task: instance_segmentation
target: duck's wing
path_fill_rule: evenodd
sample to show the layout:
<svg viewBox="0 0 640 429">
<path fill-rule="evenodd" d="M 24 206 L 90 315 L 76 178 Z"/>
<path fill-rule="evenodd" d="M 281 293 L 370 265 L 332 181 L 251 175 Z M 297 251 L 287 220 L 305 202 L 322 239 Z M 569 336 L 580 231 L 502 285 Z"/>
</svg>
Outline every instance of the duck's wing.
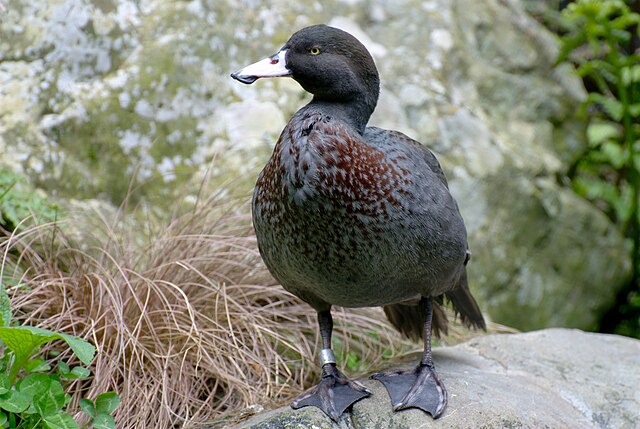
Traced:
<svg viewBox="0 0 640 429">
<path fill-rule="evenodd" d="M 465 326 L 486 329 L 486 324 L 477 303 L 471 294 L 467 283 L 466 264 L 469 259 L 469 254 L 467 250 L 467 257 L 460 269 L 458 277 L 453 287 L 443 295 L 435 297 L 432 329 L 436 335 L 447 334 L 447 317 L 442 307 L 445 297 L 452 305 L 456 314 Z M 448 183 L 442 167 L 434 154 L 424 145 L 400 132 L 381 129 L 374 127 L 368 127 L 365 133 L 365 138 L 369 144 L 376 145 L 389 154 L 396 151 L 404 156 L 411 156 L 418 160 L 421 159 L 424 163 L 418 163 L 422 166 L 426 165 L 440 181 L 444 187 L 448 189 Z M 384 310 L 388 318 L 397 329 L 408 337 L 417 339 L 422 336 L 422 315 L 418 306 L 403 303 L 384 306 Z"/>
<path fill-rule="evenodd" d="M 444 172 L 439 162 L 436 157 L 431 150 L 424 145 L 416 141 L 405 136 L 408 139 L 413 143 L 419 145 L 422 152 L 425 160 L 427 164 L 433 172 L 437 175 L 444 185 L 448 188 L 448 183 Z"/>
<path fill-rule="evenodd" d="M 393 130 L 387 130 L 376 127 L 367 127 L 365 134 L 365 139 L 373 145 L 380 145 L 391 146 L 395 145 L 403 147 L 411 147 L 417 156 L 422 157 L 426 164 L 431 170 L 440 180 L 444 186 L 448 188 L 448 183 L 444 172 L 439 162 L 433 152 L 425 145 L 409 137 L 401 132 Z"/>
</svg>

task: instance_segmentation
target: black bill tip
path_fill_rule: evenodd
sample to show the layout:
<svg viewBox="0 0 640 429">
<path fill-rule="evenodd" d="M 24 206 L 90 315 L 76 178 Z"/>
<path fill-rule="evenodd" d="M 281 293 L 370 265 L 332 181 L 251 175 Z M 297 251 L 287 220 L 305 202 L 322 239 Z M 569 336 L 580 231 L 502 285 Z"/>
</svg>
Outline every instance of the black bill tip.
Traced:
<svg viewBox="0 0 640 429">
<path fill-rule="evenodd" d="M 230 75 L 233 79 L 237 80 L 242 83 L 247 84 L 251 84 L 255 82 L 259 78 L 256 76 L 248 75 L 244 75 L 240 74 L 240 71 L 236 71 L 238 72 L 235 72 Z"/>
</svg>

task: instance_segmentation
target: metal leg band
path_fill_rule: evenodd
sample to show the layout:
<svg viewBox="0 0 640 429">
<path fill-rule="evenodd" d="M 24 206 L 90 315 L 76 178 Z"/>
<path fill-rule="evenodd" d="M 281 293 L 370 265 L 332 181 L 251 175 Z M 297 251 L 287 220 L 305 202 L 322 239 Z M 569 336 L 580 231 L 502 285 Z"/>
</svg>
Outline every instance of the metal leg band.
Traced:
<svg viewBox="0 0 640 429">
<path fill-rule="evenodd" d="M 321 366 L 332 363 L 336 364 L 336 359 L 332 349 L 322 349 L 320 353 L 320 358 Z"/>
</svg>

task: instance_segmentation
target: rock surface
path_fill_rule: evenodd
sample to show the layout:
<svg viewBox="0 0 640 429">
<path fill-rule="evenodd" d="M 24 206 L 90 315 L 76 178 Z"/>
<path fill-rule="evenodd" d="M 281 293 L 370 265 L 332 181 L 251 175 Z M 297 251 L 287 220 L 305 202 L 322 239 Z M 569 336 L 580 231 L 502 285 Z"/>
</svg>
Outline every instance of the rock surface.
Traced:
<svg viewBox="0 0 640 429">
<path fill-rule="evenodd" d="M 351 31 L 370 48 L 382 76 L 382 97 L 371 124 L 400 130 L 430 146 L 441 160 L 468 227 L 473 257 L 468 278 L 483 308 L 495 321 L 524 330 L 561 326 L 594 329 L 602 312 L 608 308 L 630 272 L 629 257 L 622 238 L 602 213 L 576 196 L 562 181 L 570 164 L 585 146 L 584 127 L 573 115 L 585 94 L 579 80 L 564 67 L 553 68 L 557 49 L 556 38 L 525 13 L 518 0 L 400 0 L 329 0 L 317 3 L 257 0 L 239 6 L 235 0 L 165 2 L 160 0 L 71 0 L 48 2 L 33 0 L 6 0 L 0 21 L 0 162 L 22 171 L 50 193 L 77 199 L 103 198 L 118 204 L 134 188 L 132 204 L 141 199 L 161 213 L 173 212 L 177 199 L 195 202 L 209 175 L 215 177 L 212 187 L 225 183 L 228 192 L 249 196 L 258 171 L 289 116 L 309 97 L 291 80 L 262 80 L 248 87 L 229 79 L 229 72 L 276 51 L 295 29 L 322 21 Z"/>
<path fill-rule="evenodd" d="M 392 414 L 389 398 L 381 384 L 372 380 L 363 380 L 372 390 L 374 395 L 355 404 L 352 413 L 335 424 L 318 409 L 306 408 L 295 411 L 287 407 L 259 415 L 239 426 L 244 429 L 363 428 L 406 429 L 429 428 L 583 428 L 633 429 L 640 426 L 640 341 L 618 336 L 586 333 L 578 330 L 550 329 L 523 334 L 483 336 L 453 347 L 434 349 L 436 366 L 449 392 L 449 405 L 440 419 L 434 420 L 420 410 L 407 410 Z M 409 368 L 414 364 L 405 364 Z"/>
</svg>

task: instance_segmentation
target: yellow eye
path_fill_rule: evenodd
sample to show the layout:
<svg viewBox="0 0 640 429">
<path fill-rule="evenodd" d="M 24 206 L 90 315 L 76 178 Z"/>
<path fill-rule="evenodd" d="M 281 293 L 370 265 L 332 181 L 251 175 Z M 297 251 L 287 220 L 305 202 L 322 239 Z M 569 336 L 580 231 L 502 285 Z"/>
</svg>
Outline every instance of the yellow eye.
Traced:
<svg viewBox="0 0 640 429">
<path fill-rule="evenodd" d="M 320 54 L 320 49 L 316 47 L 314 47 L 309 50 L 309 53 L 313 55 L 317 55 Z"/>
</svg>

